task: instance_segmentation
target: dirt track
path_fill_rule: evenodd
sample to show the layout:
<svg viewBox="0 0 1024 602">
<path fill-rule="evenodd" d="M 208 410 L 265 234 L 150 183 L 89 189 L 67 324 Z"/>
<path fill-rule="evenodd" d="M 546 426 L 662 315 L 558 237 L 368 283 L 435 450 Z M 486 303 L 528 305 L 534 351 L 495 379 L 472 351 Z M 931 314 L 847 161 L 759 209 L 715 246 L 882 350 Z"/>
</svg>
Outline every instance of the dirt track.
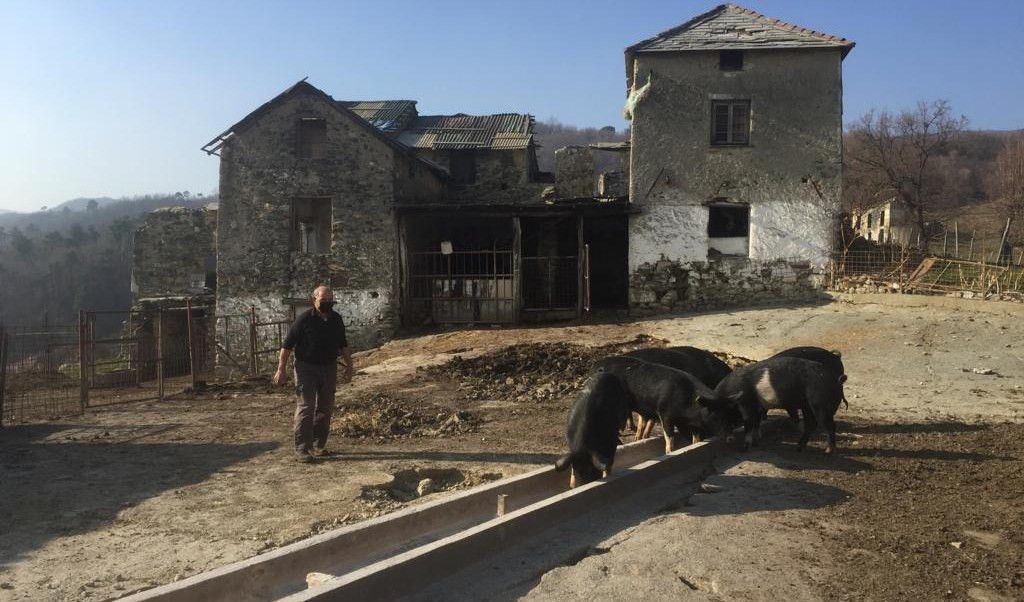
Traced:
<svg viewBox="0 0 1024 602">
<path fill-rule="evenodd" d="M 288 447 L 291 401 L 285 392 L 262 383 L 208 392 L 199 398 L 111 407 L 79 418 L 0 430 L 0 600 L 103 600 L 207 570 L 337 526 L 386 512 L 412 500 L 411 483 L 430 476 L 443 492 L 520 472 L 550 462 L 563 445 L 564 420 L 579 366 L 602 344 L 688 344 L 757 359 L 789 345 L 814 344 L 841 350 L 848 369 L 851 409 L 840 412 L 840 459 L 823 463 L 819 447 L 801 456 L 791 452 L 792 435 L 722 469 L 722 478 L 760 471 L 769 459 L 774 476 L 828 494 L 798 508 L 747 507 L 742 514 L 780 541 L 800 541 L 808 524 L 820 553 L 782 559 L 801 564 L 797 580 L 810 599 L 969 599 L 1022 598 L 1020 493 L 1024 491 L 1021 439 L 1024 416 L 1024 330 L 1018 306 L 905 297 L 886 299 L 884 306 L 862 296 L 857 303 L 731 312 L 634 323 L 452 332 L 397 341 L 359 357 L 360 373 L 341 393 L 333 443 L 342 454 L 313 467 L 293 464 Z M 684 589 L 714 599 L 762 599 L 742 588 L 714 593 L 694 579 Z M 532 596 L 557 600 L 559 570 L 543 579 Z M 545 344 L 518 355 L 502 349 L 519 344 Z M 772 571 L 752 571 L 751 578 L 769 579 Z M 501 364 L 519 355 L 528 366 Z M 533 581 L 516 590 L 516 596 L 535 588 Z M 569 569 L 586 570 L 593 558 Z"/>
</svg>

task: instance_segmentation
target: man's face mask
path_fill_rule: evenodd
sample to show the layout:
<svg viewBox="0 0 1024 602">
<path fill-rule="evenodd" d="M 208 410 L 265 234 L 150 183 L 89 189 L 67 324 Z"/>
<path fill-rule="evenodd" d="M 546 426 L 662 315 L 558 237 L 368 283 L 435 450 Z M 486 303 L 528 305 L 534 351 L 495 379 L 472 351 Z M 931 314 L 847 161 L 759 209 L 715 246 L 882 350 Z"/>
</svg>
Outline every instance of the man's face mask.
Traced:
<svg viewBox="0 0 1024 602">
<path fill-rule="evenodd" d="M 331 310 L 335 303 L 333 300 L 319 300 L 319 307 L 320 311 L 325 313 Z"/>
</svg>

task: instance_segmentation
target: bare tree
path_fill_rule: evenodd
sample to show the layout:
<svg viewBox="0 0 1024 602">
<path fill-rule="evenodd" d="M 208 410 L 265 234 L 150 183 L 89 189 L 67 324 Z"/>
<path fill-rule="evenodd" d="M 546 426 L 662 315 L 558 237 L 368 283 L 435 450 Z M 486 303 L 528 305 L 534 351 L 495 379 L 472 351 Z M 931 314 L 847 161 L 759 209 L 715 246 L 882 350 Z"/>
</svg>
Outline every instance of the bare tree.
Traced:
<svg viewBox="0 0 1024 602">
<path fill-rule="evenodd" d="M 870 111 L 849 128 L 847 155 L 852 178 L 858 182 L 858 188 L 880 202 L 892 197 L 900 198 L 914 211 L 918 228 L 923 232 L 926 215 L 933 209 L 940 198 L 945 177 L 936 164 L 936 159 L 947 152 L 967 125 L 967 117 L 954 118 L 948 101 L 939 100 L 931 102 L 918 102 L 915 109 L 893 114 L 887 111 Z"/>
<path fill-rule="evenodd" d="M 993 191 L 1000 202 L 1006 216 L 1019 224 L 1024 220 L 1024 134 L 1019 134 L 1006 141 L 1003 148 L 997 156 L 993 168 Z"/>
</svg>

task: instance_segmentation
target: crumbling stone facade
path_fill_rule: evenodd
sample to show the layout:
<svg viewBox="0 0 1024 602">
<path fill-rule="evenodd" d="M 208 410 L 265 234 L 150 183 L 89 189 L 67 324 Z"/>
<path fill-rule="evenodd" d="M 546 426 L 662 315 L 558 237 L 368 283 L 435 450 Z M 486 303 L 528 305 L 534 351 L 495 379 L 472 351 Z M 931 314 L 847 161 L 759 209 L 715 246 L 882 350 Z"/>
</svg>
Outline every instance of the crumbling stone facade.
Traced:
<svg viewBox="0 0 1024 602">
<path fill-rule="evenodd" d="M 217 208 L 214 203 L 203 209 L 190 209 L 182 207 L 162 208 L 149 213 L 140 227 L 135 231 L 133 247 L 132 294 L 134 305 L 141 299 L 168 297 L 184 297 L 209 293 L 215 288 L 215 239 Z"/>
<path fill-rule="evenodd" d="M 592 150 L 588 147 L 578 146 L 568 146 L 555 151 L 556 177 L 555 190 L 558 198 L 569 199 L 587 198 L 595 196 L 594 185 L 594 159 Z"/>
<path fill-rule="evenodd" d="M 712 262 L 689 262 L 684 264 L 663 258 L 651 263 L 644 263 L 630 275 L 630 308 L 633 315 L 642 316 L 689 311 L 704 311 L 726 307 L 751 306 L 792 302 L 813 302 L 823 298 L 824 275 L 812 269 L 809 263 L 784 260 L 754 261 L 743 259 L 728 259 Z"/>
<path fill-rule="evenodd" d="M 429 166 L 312 86 L 300 83 L 237 124 L 221 149 L 220 214 L 218 222 L 217 311 L 219 315 L 246 314 L 254 307 L 258 321 L 290 321 L 295 312 L 307 306 L 312 290 L 322 283 L 332 286 L 353 347 L 374 346 L 390 337 L 398 326 L 397 238 L 394 214 L 395 203 L 436 201 L 443 198 L 444 182 Z M 315 156 L 301 157 L 303 120 L 322 122 L 323 130 Z M 306 226 L 323 232 L 314 249 L 298 243 Z M 262 346 L 277 344 L 275 331 L 267 331 Z"/>
<path fill-rule="evenodd" d="M 627 108 L 632 120 L 629 200 L 640 211 L 631 217 L 629 258 L 631 308 L 642 314 L 657 306 L 666 311 L 808 297 L 823 284 L 820 276 L 831 254 L 832 235 L 840 207 L 842 151 L 842 60 L 853 44 L 845 40 L 796 28 L 733 5 L 723 5 L 687 23 L 627 49 L 627 79 L 631 92 Z M 663 275 L 672 272 L 688 274 L 686 294 L 664 302 Z"/>
</svg>

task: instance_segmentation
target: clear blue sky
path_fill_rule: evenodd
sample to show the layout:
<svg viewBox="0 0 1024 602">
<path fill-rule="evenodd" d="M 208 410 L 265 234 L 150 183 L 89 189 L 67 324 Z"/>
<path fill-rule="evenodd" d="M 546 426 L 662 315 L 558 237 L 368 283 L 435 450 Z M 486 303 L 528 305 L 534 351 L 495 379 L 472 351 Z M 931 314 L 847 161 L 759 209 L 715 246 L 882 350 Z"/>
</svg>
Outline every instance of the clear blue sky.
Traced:
<svg viewBox="0 0 1024 602">
<path fill-rule="evenodd" d="M 0 209 L 31 211 L 73 198 L 184 191 L 209 193 L 217 187 L 218 159 L 201 153 L 199 147 L 256 107 L 303 77 L 338 99 L 415 99 L 422 113 L 486 113 L 514 111 L 581 126 L 627 125 L 620 115 L 625 91 L 623 48 L 712 8 L 716 2 L 650 0 L 434 1 L 289 2 L 202 0 L 0 1 Z M 844 63 L 845 117 L 848 122 L 873 107 L 900 110 L 918 101 L 945 98 L 978 129 L 1024 128 L 1024 2 L 1013 0 L 934 1 L 922 0 L 747 0 L 742 5 L 795 24 L 851 39 L 858 44 Z"/>
</svg>

